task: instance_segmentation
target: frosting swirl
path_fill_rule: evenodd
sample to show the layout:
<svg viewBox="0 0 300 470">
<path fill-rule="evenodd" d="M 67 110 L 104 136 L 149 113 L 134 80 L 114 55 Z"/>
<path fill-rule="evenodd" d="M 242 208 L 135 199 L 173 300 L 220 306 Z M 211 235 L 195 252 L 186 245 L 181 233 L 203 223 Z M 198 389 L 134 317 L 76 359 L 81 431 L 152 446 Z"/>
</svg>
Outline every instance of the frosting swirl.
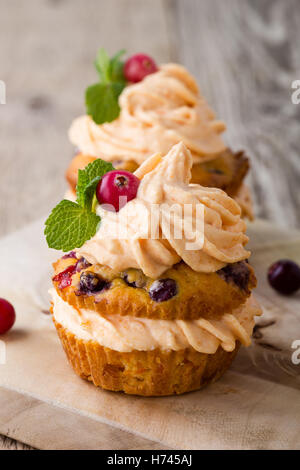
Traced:
<svg viewBox="0 0 300 470">
<path fill-rule="evenodd" d="M 191 177 L 192 157 L 190 152 L 183 143 L 178 143 L 164 158 L 158 153 L 149 158 L 134 174 L 141 180 L 136 198 L 127 203 L 118 213 L 106 210 L 99 205 L 97 211 L 102 219 L 96 235 L 77 250 L 78 256 L 84 256 L 90 263 L 107 265 L 114 270 L 121 271 L 130 268 L 139 268 L 148 276 L 155 279 L 172 266 L 182 260 L 197 272 L 215 272 L 228 263 L 233 263 L 248 258 L 250 254 L 244 247 L 249 238 L 245 235 L 246 225 L 241 218 L 241 210 L 237 203 L 220 189 L 208 188 L 189 183 Z M 153 234 L 153 218 L 157 223 Z"/>
<path fill-rule="evenodd" d="M 176 64 L 167 64 L 160 67 L 158 72 L 149 75 L 139 83 L 127 86 L 122 93 L 119 100 L 121 110 L 119 118 L 110 123 L 98 125 L 88 116 L 79 117 L 72 123 L 69 133 L 70 140 L 83 153 L 111 161 L 122 160 L 135 160 L 139 165 L 148 157 L 156 152 L 167 153 L 172 146 L 182 141 L 191 150 L 194 162 L 210 160 L 223 151 L 226 147 L 220 135 L 225 129 L 225 124 L 221 121 L 216 120 L 214 114 L 200 93 L 194 79 L 183 66 Z"/>
<path fill-rule="evenodd" d="M 210 354 L 214 354 L 220 345 L 226 351 L 234 350 L 237 339 L 245 346 L 249 346 L 251 342 L 251 336 L 254 324 L 254 315 L 261 315 L 261 309 L 252 295 L 244 304 L 230 313 L 224 313 L 221 319 L 208 320 L 201 318 L 192 321 L 174 320 L 156 320 L 145 318 L 137 318 L 130 316 L 110 315 L 102 316 L 91 310 L 83 309 L 79 311 L 63 300 L 54 289 L 51 289 L 53 304 L 53 313 L 55 320 L 78 337 L 87 340 L 93 340 L 105 347 L 122 352 L 129 352 L 135 350 L 153 350 L 157 348 L 175 351 L 186 348 L 192 348 L 199 352 Z"/>
</svg>

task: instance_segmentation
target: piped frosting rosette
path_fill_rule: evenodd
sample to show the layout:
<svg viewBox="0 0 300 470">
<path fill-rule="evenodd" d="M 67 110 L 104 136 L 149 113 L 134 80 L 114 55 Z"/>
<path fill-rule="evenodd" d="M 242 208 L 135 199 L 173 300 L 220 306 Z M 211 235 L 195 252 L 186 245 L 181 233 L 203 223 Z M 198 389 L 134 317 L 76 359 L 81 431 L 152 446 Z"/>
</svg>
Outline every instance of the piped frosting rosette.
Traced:
<svg viewBox="0 0 300 470">
<path fill-rule="evenodd" d="M 226 149 L 221 135 L 225 128 L 225 124 L 221 121 L 215 119 L 215 115 L 201 94 L 194 79 L 183 66 L 171 63 L 161 66 L 158 72 L 149 75 L 139 83 L 127 86 L 122 93 L 119 100 L 121 110 L 119 118 L 110 123 L 98 125 L 88 116 L 82 116 L 74 120 L 69 132 L 70 141 L 84 154 L 95 156 L 110 161 L 124 161 L 133 160 L 140 165 L 151 155 L 156 152 L 166 154 L 172 146 L 181 141 L 189 148 L 192 153 L 194 163 L 207 161 L 214 158 Z"/>
<path fill-rule="evenodd" d="M 107 265 L 118 272 L 128 268 L 140 268 L 146 276 L 156 278 L 169 268 L 182 260 L 196 272 L 215 272 L 228 263 L 234 263 L 248 258 L 250 254 L 244 247 L 249 238 L 245 235 L 246 225 L 240 216 L 241 210 L 237 203 L 222 190 L 189 184 L 191 178 L 192 156 L 183 143 L 179 143 L 163 158 L 159 153 L 151 157 L 134 173 L 141 181 L 136 198 L 129 202 L 117 213 L 106 210 L 99 206 L 98 212 L 102 219 L 100 227 L 95 236 L 84 244 L 77 252 L 79 256 L 84 256 L 89 262 Z M 155 239 L 150 238 L 154 228 Z M 119 238 L 114 238 L 115 233 Z"/>
</svg>

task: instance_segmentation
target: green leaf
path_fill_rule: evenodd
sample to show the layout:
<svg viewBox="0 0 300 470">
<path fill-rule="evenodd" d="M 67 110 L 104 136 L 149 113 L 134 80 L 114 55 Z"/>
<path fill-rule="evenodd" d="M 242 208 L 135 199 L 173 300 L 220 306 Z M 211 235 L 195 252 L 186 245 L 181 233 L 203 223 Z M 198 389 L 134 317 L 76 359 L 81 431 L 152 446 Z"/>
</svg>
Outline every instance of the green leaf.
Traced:
<svg viewBox="0 0 300 470">
<path fill-rule="evenodd" d="M 110 59 L 106 51 L 102 47 L 98 52 L 97 57 L 95 61 L 95 66 L 99 74 L 100 79 L 100 83 L 119 82 L 125 83 L 125 78 L 123 73 L 123 69 L 124 63 L 120 59 L 120 57 L 125 54 L 125 50 L 121 50 L 117 53 Z"/>
<path fill-rule="evenodd" d="M 82 246 L 86 240 L 90 239 L 96 233 L 97 227 L 100 221 L 100 217 L 77 204 L 68 200 L 62 200 L 52 211 L 45 224 L 45 235 L 49 247 L 66 252 Z"/>
<path fill-rule="evenodd" d="M 96 160 L 90 163 L 82 170 L 78 170 L 78 180 L 76 189 L 77 197 L 77 202 L 80 206 L 85 208 L 91 211 L 92 207 L 93 198 L 95 193 L 97 184 L 104 174 L 115 169 L 111 163 L 104 161 L 100 159 L 96 159 Z"/>
<path fill-rule="evenodd" d="M 110 74 L 111 66 L 111 62 L 109 57 L 106 51 L 102 48 L 98 51 L 97 57 L 94 63 L 100 77 L 100 82 L 104 82 L 105 83 L 110 81 L 110 77 L 111 73 Z"/>
<path fill-rule="evenodd" d="M 124 75 L 123 68 L 124 70 L 124 64 L 120 59 L 121 56 L 125 54 L 126 50 L 121 50 L 116 54 L 114 55 L 110 61 L 110 77 L 113 82 L 120 82 L 125 84 L 126 82 Z"/>
<path fill-rule="evenodd" d="M 87 114 L 90 115 L 96 124 L 102 124 L 105 122 L 111 122 L 119 116 L 120 112 L 120 107 L 118 101 L 119 96 L 126 85 L 126 81 L 123 70 L 124 66 L 124 62 L 120 60 L 121 56 L 125 53 L 125 50 L 121 50 L 110 59 L 106 51 L 102 47 L 98 52 L 95 62 L 95 66 L 99 75 L 99 82 L 91 86 L 86 89 L 85 100 L 86 104 Z"/>
<path fill-rule="evenodd" d="M 87 114 L 90 115 L 96 124 L 101 124 L 105 122 L 110 122 L 116 119 L 119 115 L 120 111 L 120 107 L 118 102 L 118 98 L 124 87 L 126 85 L 119 82 L 115 83 L 99 83 L 92 85 L 86 89 L 86 95 L 85 99 L 86 103 Z"/>
<path fill-rule="evenodd" d="M 101 220 L 99 216 L 95 214 L 95 209 L 97 202 L 95 191 L 100 178 L 106 173 L 114 169 L 111 163 L 99 159 L 94 160 L 83 169 L 78 171 L 77 198 L 77 203 L 66 200 L 61 201 L 52 211 L 45 224 L 45 234 L 47 242 L 50 248 L 66 251 L 81 247 L 85 241 L 89 239 L 94 235 Z"/>
<path fill-rule="evenodd" d="M 95 211 L 95 207 L 93 207 L 93 202 L 97 185 L 101 178 L 101 176 L 97 176 L 91 181 L 87 184 L 82 194 L 83 204 L 84 207 L 89 210 L 93 212 Z"/>
</svg>

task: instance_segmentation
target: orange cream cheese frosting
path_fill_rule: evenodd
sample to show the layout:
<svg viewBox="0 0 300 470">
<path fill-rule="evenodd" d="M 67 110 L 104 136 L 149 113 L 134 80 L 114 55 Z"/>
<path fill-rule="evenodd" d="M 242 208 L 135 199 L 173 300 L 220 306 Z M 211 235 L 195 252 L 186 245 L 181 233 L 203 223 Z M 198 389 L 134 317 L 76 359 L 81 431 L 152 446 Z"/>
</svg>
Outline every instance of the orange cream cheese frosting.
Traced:
<svg viewBox="0 0 300 470">
<path fill-rule="evenodd" d="M 155 279 L 172 266 L 182 260 L 196 272 L 215 272 L 227 264 L 237 262 L 248 258 L 250 254 L 244 247 L 248 240 L 245 231 L 247 226 L 241 218 L 241 210 L 238 204 L 223 191 L 219 189 L 203 187 L 195 184 L 189 184 L 193 161 L 191 153 L 182 142 L 173 147 L 164 158 L 159 154 L 152 155 L 134 174 L 141 180 L 136 198 L 130 201 L 117 213 L 98 206 L 96 211 L 101 217 L 101 223 L 94 237 L 77 250 L 77 256 L 86 258 L 92 264 L 103 264 L 118 272 L 131 268 L 141 269 L 145 275 Z"/>
<path fill-rule="evenodd" d="M 81 339 L 95 341 L 102 346 L 121 352 L 129 352 L 134 350 L 147 351 L 159 348 L 163 350 L 179 350 L 190 347 L 201 353 L 214 354 L 220 345 L 225 351 L 233 351 L 237 340 L 246 346 L 250 345 L 255 315 L 260 315 L 261 311 L 257 302 L 252 295 L 246 303 L 229 314 L 224 314 L 221 319 L 212 320 L 200 319 L 191 321 L 175 320 L 154 320 L 129 316 L 111 315 L 102 316 L 92 310 L 78 310 L 63 300 L 54 289 L 50 289 L 53 301 L 53 314 L 56 321 Z"/>
<path fill-rule="evenodd" d="M 171 147 L 181 141 L 189 148 L 192 153 L 194 163 L 201 162 L 213 159 L 226 148 L 221 135 L 226 128 L 224 123 L 216 119 L 214 114 L 202 96 L 194 79 L 183 66 L 171 63 L 161 66 L 157 72 L 149 75 L 140 82 L 126 87 L 120 96 L 119 101 L 121 111 L 119 117 L 112 122 L 98 125 L 88 116 L 82 116 L 74 120 L 69 131 L 69 137 L 71 141 L 82 153 L 101 158 L 108 161 L 118 161 L 134 160 L 140 165 L 151 155 L 156 152 L 167 153 Z"/>
</svg>

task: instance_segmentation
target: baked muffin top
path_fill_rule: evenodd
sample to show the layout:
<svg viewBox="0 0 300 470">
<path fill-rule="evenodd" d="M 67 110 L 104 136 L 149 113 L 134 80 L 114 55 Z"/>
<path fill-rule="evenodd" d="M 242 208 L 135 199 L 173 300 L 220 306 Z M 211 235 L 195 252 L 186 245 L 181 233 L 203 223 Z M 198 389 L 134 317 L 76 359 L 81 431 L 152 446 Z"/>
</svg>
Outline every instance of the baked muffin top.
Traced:
<svg viewBox="0 0 300 470">
<path fill-rule="evenodd" d="M 239 262 L 228 265 L 216 272 L 210 273 L 196 272 L 183 262 L 176 264 L 157 279 L 152 279 L 144 275 L 140 269 L 129 269 L 122 272 L 116 272 L 106 266 L 97 264 L 92 266 L 83 258 L 78 260 L 74 252 L 70 258 L 61 258 L 54 264 L 55 274 L 53 278 L 53 283 L 58 294 L 71 305 L 79 309 L 91 309 L 103 315 L 114 314 L 165 320 L 180 319 L 190 320 L 200 318 L 212 319 L 220 317 L 225 313 L 229 313 L 247 300 L 256 284 L 256 280 L 253 269 L 246 261 Z"/>
</svg>

